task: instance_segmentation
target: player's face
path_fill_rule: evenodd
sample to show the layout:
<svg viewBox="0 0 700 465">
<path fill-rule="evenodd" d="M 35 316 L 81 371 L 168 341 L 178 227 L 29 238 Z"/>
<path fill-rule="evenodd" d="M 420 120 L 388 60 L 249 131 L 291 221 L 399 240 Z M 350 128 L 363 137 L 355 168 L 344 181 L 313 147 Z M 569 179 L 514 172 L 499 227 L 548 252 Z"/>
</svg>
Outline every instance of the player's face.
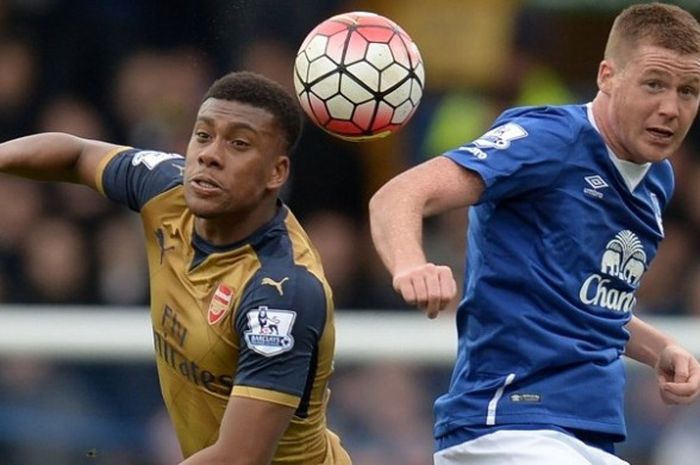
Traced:
<svg viewBox="0 0 700 465">
<path fill-rule="evenodd" d="M 626 65 L 613 71 L 609 91 L 611 100 L 608 142 L 618 157 L 637 163 L 656 162 L 671 156 L 680 146 L 698 111 L 700 88 L 700 55 L 682 55 L 668 49 L 650 45 L 640 45 L 628 56 Z"/>
<path fill-rule="evenodd" d="M 208 99 L 200 107 L 188 146 L 184 176 L 185 198 L 188 206 L 197 217 L 214 218 L 224 215 L 245 216 L 257 208 L 267 196 L 274 196 L 286 179 L 288 160 L 283 151 L 283 142 L 272 114 L 266 110 L 238 102 L 218 99 Z"/>
</svg>

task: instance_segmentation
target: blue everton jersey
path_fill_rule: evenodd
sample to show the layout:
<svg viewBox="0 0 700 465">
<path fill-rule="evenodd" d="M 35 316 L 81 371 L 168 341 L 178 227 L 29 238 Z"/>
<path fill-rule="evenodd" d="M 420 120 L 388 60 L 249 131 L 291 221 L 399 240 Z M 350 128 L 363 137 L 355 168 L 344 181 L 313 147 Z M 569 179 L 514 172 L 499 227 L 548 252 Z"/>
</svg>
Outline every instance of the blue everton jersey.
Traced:
<svg viewBox="0 0 700 465">
<path fill-rule="evenodd" d="M 572 106 L 516 108 L 503 113 L 488 132 L 475 141 L 444 154 L 458 164 L 481 175 L 486 187 L 481 200 L 469 210 L 468 253 L 463 299 L 457 311 L 458 356 L 448 392 L 437 400 L 435 433 L 438 438 L 462 427 L 484 432 L 507 425 L 541 425 L 606 434 L 618 441 L 626 435 L 623 414 L 624 369 L 621 357 L 629 336 L 625 328 L 635 304 L 635 291 L 664 234 L 660 216 L 673 190 L 673 175 L 669 162 L 639 165 L 617 159 L 601 139 L 588 106 Z"/>
</svg>

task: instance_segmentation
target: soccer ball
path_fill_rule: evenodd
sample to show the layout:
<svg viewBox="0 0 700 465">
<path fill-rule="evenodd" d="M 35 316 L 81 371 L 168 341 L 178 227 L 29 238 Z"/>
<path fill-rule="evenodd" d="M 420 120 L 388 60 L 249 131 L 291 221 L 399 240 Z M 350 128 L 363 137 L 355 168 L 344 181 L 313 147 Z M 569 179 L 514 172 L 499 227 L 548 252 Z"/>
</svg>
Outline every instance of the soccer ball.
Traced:
<svg viewBox="0 0 700 465">
<path fill-rule="evenodd" d="M 351 141 L 359 141 L 387 136 L 404 126 L 415 112 L 422 96 L 425 78 L 423 63 L 418 48 L 405 31 L 392 21 L 377 14 L 365 12 L 351 12 L 332 17 L 324 21 L 311 31 L 300 47 L 294 63 L 294 82 L 296 93 L 302 108 L 313 122 L 332 135 Z"/>
</svg>

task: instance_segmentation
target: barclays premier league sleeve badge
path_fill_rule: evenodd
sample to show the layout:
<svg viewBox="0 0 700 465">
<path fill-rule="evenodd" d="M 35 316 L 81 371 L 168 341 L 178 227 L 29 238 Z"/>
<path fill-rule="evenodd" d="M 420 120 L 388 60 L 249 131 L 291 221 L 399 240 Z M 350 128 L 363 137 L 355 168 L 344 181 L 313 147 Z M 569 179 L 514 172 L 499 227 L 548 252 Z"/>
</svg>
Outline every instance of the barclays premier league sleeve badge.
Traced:
<svg viewBox="0 0 700 465">
<path fill-rule="evenodd" d="M 473 142 L 474 145 L 480 148 L 493 148 L 499 150 L 505 150 L 509 148 L 511 144 L 511 142 L 528 136 L 528 132 L 521 126 L 512 122 L 510 122 L 497 127 L 489 131 Z"/>
<path fill-rule="evenodd" d="M 132 166 L 144 165 L 150 170 L 152 170 L 161 163 L 167 160 L 179 158 L 184 158 L 180 155 L 175 153 L 169 153 L 147 150 L 143 151 L 140 151 L 133 156 L 132 161 Z"/>
<path fill-rule="evenodd" d="M 247 345 L 250 349 L 260 354 L 268 357 L 280 354 L 288 351 L 292 349 L 294 345 L 294 339 L 291 333 L 294 322 L 296 318 L 296 312 L 288 310 L 270 309 L 265 306 L 261 306 L 255 309 L 249 310 L 247 314 L 249 330 L 244 332 L 244 338 Z"/>
</svg>

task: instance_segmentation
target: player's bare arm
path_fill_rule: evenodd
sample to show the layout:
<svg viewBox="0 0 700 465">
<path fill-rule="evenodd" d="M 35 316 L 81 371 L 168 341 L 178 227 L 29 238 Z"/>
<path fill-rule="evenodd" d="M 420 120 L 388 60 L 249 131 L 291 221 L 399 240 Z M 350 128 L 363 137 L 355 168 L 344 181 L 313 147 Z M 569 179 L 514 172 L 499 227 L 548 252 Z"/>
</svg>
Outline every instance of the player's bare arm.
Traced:
<svg viewBox="0 0 700 465">
<path fill-rule="evenodd" d="M 11 174 L 42 181 L 62 181 L 83 184 L 95 189 L 95 177 L 98 165 L 103 156 L 120 146 L 104 142 L 86 139 L 63 133 L 45 133 L 20 138 L 0 144 L 0 172 Z"/>
<path fill-rule="evenodd" d="M 379 254 L 392 276 L 394 289 L 410 304 L 415 305 L 424 310 L 430 318 L 436 317 L 439 311 L 443 310 L 454 297 L 457 289 L 453 274 L 449 267 L 437 265 L 427 261 L 422 246 L 422 222 L 425 217 L 473 204 L 478 200 L 484 189 L 484 183 L 478 175 L 457 165 L 447 158 L 437 157 L 413 168 L 395 177 L 382 187 L 372 198 L 369 205 L 372 238 Z"/>
<path fill-rule="evenodd" d="M 232 396 L 229 401 L 221 423 L 218 439 L 214 444 L 194 454 L 179 465 L 269 465 L 272 459 L 280 439 L 287 428 L 294 413 L 293 408 L 265 401 L 237 396 Z"/>
<path fill-rule="evenodd" d="M 626 355 L 655 369 L 657 376 L 661 396 L 666 403 L 675 404 L 687 404 L 692 402 L 700 396 L 700 364 L 696 358 L 686 350 L 660 331 L 635 316 L 626 326 L 630 333 L 630 339 L 626 348 Z"/>
</svg>

